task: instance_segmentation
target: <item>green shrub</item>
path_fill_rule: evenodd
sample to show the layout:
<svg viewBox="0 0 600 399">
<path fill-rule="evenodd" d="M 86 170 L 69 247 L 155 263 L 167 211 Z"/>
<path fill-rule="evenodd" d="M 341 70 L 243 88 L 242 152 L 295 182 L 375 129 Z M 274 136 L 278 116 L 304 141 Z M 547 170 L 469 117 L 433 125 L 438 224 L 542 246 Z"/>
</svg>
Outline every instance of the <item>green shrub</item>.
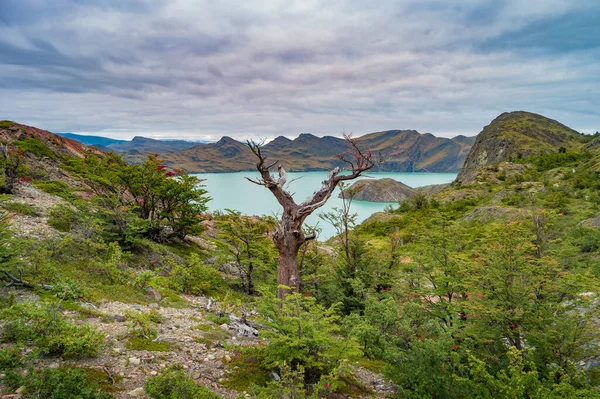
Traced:
<svg viewBox="0 0 600 399">
<path fill-rule="evenodd" d="M 1 338 L 5 342 L 13 342 L 37 345 L 43 353 L 61 355 L 67 358 L 81 358 L 96 355 L 100 350 L 104 342 L 104 335 L 91 326 L 87 325 L 77 325 L 60 314 L 57 309 L 46 306 L 42 306 L 31 302 L 21 302 L 3 310 L 0 315 L 6 320 Z"/>
<path fill-rule="evenodd" d="M 90 381 L 84 370 L 76 368 L 48 368 L 37 370 L 25 378 L 23 382 L 26 389 L 25 392 L 28 397 L 39 399 L 110 399 L 114 397 L 107 393 L 101 392 L 97 383 Z"/>
<path fill-rule="evenodd" d="M 45 157 L 53 159 L 57 159 L 56 154 L 38 138 L 26 138 L 26 139 L 15 141 L 14 145 L 26 154 L 28 152 L 40 158 L 44 158 Z"/>
<path fill-rule="evenodd" d="M 129 333 L 132 338 L 138 338 L 153 339 L 158 336 L 158 332 L 154 325 L 157 323 L 161 323 L 164 321 L 163 317 L 157 310 L 153 309 L 148 312 L 128 312 L 126 315 L 129 321 L 128 325 Z"/>
<path fill-rule="evenodd" d="M 3 120 L 1 121 L 0 122 L 0 128 L 2 129 L 6 129 L 12 127 L 15 123 L 15 122 L 8 120 Z"/>
<path fill-rule="evenodd" d="M 25 366 L 25 359 L 20 348 L 15 345 L 12 345 L 0 350 L 0 369 L 5 376 L 0 381 L 10 388 L 14 389 L 20 386 L 21 375 L 20 370 Z"/>
<path fill-rule="evenodd" d="M 161 374 L 154 377 L 150 377 L 146 382 L 145 388 L 148 395 L 153 399 L 219 399 L 220 397 L 212 392 L 207 388 L 197 384 L 178 366 L 174 366 Z"/>
<path fill-rule="evenodd" d="M 261 335 L 268 339 L 268 345 L 264 348 L 265 354 L 263 365 L 266 369 L 276 370 L 286 364 L 290 366 L 293 372 L 303 368 L 305 373 L 305 384 L 315 384 L 322 376 L 335 372 L 341 361 L 345 359 L 353 360 L 362 357 L 362 352 L 358 343 L 351 337 L 344 339 L 340 337 L 340 305 L 335 305 L 328 309 L 317 304 L 315 299 L 311 297 L 305 297 L 300 294 L 290 294 L 279 308 L 278 301 L 271 297 L 267 297 L 261 301 L 261 312 L 269 328 L 261 331 Z"/>
<path fill-rule="evenodd" d="M 52 291 L 57 298 L 63 300 L 80 300 L 86 298 L 87 296 L 85 292 L 80 283 L 72 279 L 68 278 L 62 280 L 58 282 L 53 286 Z"/>
<path fill-rule="evenodd" d="M 77 197 L 67 183 L 60 181 L 51 180 L 49 181 L 37 181 L 33 183 L 34 186 L 47 193 L 58 196 L 68 201 L 74 201 Z"/>
<path fill-rule="evenodd" d="M 199 257 L 195 254 L 190 257 L 189 263 L 185 265 L 179 264 L 172 269 L 170 283 L 170 288 L 182 293 L 196 295 L 208 295 L 213 293 L 226 284 L 219 271 L 209 266 L 204 265 Z"/>
<path fill-rule="evenodd" d="M 2 204 L 2 208 L 9 212 L 19 214 L 25 216 L 37 216 L 38 214 L 36 208 L 31 205 L 17 202 L 7 202 Z"/>
<path fill-rule="evenodd" d="M 49 215 L 48 224 L 52 227 L 59 231 L 64 232 L 69 232 L 80 220 L 78 213 L 72 208 L 68 206 L 62 204 L 58 204 L 49 211 Z"/>
<path fill-rule="evenodd" d="M 210 314 L 206 314 L 206 319 L 213 322 L 214 323 L 219 325 L 232 323 L 229 317 L 230 316 L 224 315 Z"/>
</svg>

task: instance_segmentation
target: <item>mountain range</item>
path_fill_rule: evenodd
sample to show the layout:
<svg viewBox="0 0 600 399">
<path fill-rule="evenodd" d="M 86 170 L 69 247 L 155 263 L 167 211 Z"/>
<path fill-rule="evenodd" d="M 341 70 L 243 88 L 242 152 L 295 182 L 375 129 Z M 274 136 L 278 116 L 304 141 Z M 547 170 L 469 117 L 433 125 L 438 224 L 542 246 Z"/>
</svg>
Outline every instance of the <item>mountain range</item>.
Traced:
<svg viewBox="0 0 600 399">
<path fill-rule="evenodd" d="M 81 143 L 89 146 L 93 146 L 105 152 L 112 151 L 123 154 L 124 159 L 130 162 L 139 162 L 144 160 L 146 154 L 153 153 L 158 153 L 175 152 L 208 142 L 204 141 L 168 140 L 160 140 L 137 136 L 130 140 L 121 140 L 109 138 L 101 136 L 91 136 L 72 133 L 56 133 L 60 136 L 75 140 Z"/>
<path fill-rule="evenodd" d="M 423 134 L 413 130 L 389 130 L 364 135 L 358 138 L 360 146 L 371 150 L 377 162 L 376 170 L 402 172 L 458 172 L 476 137 L 458 136 L 452 139 L 437 137 L 429 133 Z M 325 170 L 345 165 L 335 156 L 348 150 L 350 146 L 344 139 L 330 136 L 320 137 L 307 133 L 303 133 L 293 140 L 280 136 L 262 146 L 263 154 L 273 160 L 281 160 L 285 168 L 290 171 L 310 171 Z M 202 144 L 176 152 L 161 154 L 168 166 L 183 169 L 191 173 L 214 172 L 233 172 L 253 169 L 256 159 L 246 144 L 225 136 L 215 143 Z"/>
</svg>

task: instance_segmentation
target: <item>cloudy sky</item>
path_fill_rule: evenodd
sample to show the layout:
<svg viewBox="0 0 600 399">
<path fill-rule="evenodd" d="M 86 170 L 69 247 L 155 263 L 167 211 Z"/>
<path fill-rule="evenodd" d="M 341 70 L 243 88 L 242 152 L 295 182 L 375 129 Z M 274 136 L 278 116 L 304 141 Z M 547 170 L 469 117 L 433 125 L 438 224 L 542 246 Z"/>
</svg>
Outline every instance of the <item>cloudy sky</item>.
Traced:
<svg viewBox="0 0 600 399">
<path fill-rule="evenodd" d="M 239 138 L 295 136 L 301 132 L 336 135 L 343 131 L 359 134 L 388 129 L 414 129 L 442 136 L 475 135 L 501 111 L 526 110 L 543 114 L 582 132 L 600 131 L 600 0 L 479 0 L 443 1 L 406 0 L 369 2 L 360 0 L 240 1 L 159 0 L 0 0 L 0 119 L 9 119 L 57 132 L 77 132 L 127 138 L 135 136 L 216 139 L 223 135 Z"/>
</svg>

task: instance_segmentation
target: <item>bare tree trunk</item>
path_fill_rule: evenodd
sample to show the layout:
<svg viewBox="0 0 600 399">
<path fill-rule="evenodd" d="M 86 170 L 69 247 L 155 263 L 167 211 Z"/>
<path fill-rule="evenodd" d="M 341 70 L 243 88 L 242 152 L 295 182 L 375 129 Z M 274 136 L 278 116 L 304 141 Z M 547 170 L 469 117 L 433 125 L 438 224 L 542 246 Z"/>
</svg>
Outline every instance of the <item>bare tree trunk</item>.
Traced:
<svg viewBox="0 0 600 399">
<path fill-rule="evenodd" d="M 367 151 L 362 151 L 357 145 L 357 141 L 345 135 L 345 138 L 351 146 L 350 154 L 342 154 L 337 157 L 351 166 L 351 173 L 347 175 L 339 175 L 340 169 L 336 168 L 330 172 L 328 177 L 323 183 L 321 188 L 314 193 L 312 197 L 300 204 L 296 204 L 290 193 L 283 188 L 287 180 L 287 173 L 282 166 L 278 165 L 278 177 L 271 176 L 270 171 L 279 161 L 267 163 L 267 158 L 261 153 L 261 144 L 249 141 L 247 143 L 252 152 L 257 156 L 258 160 L 256 167 L 262 177 L 256 180 L 247 179 L 253 183 L 264 186 L 270 190 L 283 208 L 282 218 L 273 235 L 273 240 L 278 252 L 278 298 L 283 300 L 289 291 L 299 291 L 301 281 L 299 276 L 297 259 L 299 248 L 308 241 L 315 238 L 316 234 L 304 235 L 302 227 L 305 219 L 314 211 L 324 205 L 331 196 L 340 181 L 356 179 L 362 172 L 372 169 L 374 164 L 371 153 Z"/>
</svg>

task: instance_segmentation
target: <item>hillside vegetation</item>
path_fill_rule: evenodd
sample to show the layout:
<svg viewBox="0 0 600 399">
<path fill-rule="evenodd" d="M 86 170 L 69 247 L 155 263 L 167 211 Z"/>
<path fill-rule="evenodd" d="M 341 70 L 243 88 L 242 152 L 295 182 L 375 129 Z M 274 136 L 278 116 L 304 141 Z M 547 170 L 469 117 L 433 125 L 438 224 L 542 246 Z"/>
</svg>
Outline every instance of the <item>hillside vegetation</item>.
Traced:
<svg viewBox="0 0 600 399">
<path fill-rule="evenodd" d="M 0 293 L 0 390 L 28 398 L 326 398 L 600 398 L 598 287 L 600 282 L 600 148 L 592 138 L 568 133 L 555 148 L 552 137 L 544 151 L 490 160 L 470 170 L 473 181 L 415 191 L 410 198 L 356 226 L 351 211 L 335 210 L 322 217 L 341 233 L 327 242 L 309 241 L 300 251 L 301 288 L 281 302 L 275 298 L 277 254 L 269 236 L 276 222 L 272 217 L 244 216 L 233 210 L 208 215 L 205 206 L 211 195 L 183 172 L 169 170 L 157 156 L 135 166 L 81 146 L 79 155 L 68 155 L 48 132 L 0 124 L 3 142 L 11 151 L 4 158 L 4 184 L 17 162 L 15 189 L 1 197 L 0 254 L 5 284 Z"/>
</svg>

